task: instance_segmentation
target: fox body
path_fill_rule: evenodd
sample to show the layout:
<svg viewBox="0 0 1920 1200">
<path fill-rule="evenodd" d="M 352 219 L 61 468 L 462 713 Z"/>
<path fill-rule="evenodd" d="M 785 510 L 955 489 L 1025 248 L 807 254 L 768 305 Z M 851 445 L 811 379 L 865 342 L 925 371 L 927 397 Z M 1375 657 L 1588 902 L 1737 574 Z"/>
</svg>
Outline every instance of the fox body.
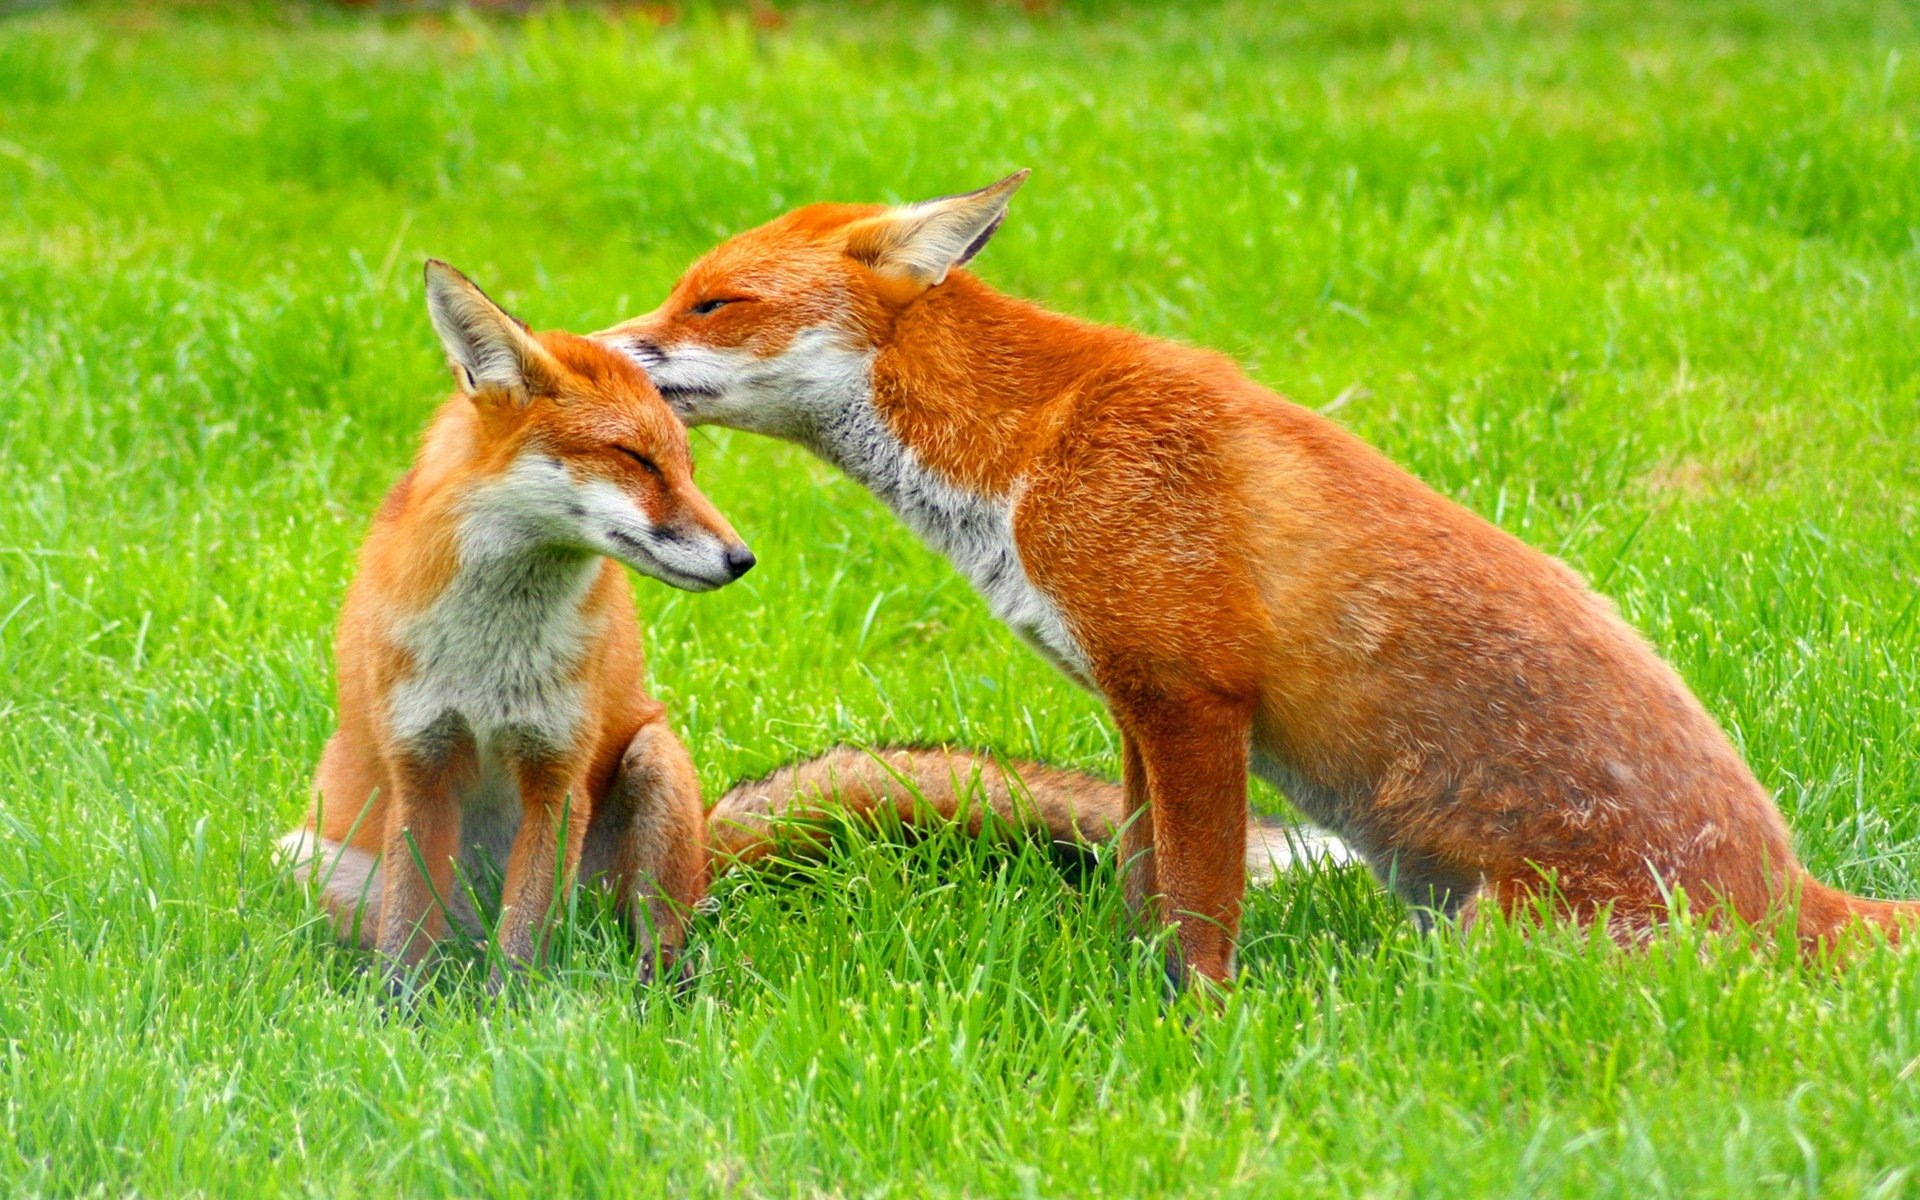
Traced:
<svg viewBox="0 0 1920 1200">
<path fill-rule="evenodd" d="M 356 900 L 377 882 L 377 903 L 360 916 L 363 933 L 397 971 L 418 961 L 453 917 L 470 924 L 472 883 L 502 873 L 500 949 L 512 964 L 536 959 L 555 888 L 584 870 L 614 886 L 637 930 L 668 952 L 679 944 L 682 916 L 707 879 L 701 805 L 691 763 L 643 685 L 643 654 L 623 563 L 678 587 L 704 591 L 738 578 L 754 561 L 736 534 L 693 484 L 685 432 L 637 368 L 591 341 L 563 334 L 533 335 L 449 266 L 427 265 L 428 307 L 462 391 L 435 416 L 413 470 L 391 492 L 375 520 L 337 628 L 339 727 L 322 756 L 310 829 L 288 836 L 298 861 L 317 867 L 333 845 L 329 898 Z M 358 906 L 335 905 L 343 920 Z"/>
<path fill-rule="evenodd" d="M 1249 767 L 1350 844 L 1420 911 L 1470 916 L 1481 903 L 1513 907 L 1551 887 L 1570 912 L 1638 937 L 1666 913 L 1674 887 L 1756 922 L 1797 905 L 1799 934 L 1811 945 L 1859 919 L 1894 930 L 1915 907 L 1850 897 L 1814 882 L 1797 863 L 1780 812 L 1684 682 L 1572 571 L 1428 488 L 1335 423 L 1260 388 L 1224 356 L 1054 314 L 994 291 L 962 268 L 997 228 L 1024 173 L 977 192 L 903 207 L 810 205 L 724 243 L 691 267 L 659 309 L 596 335 L 634 357 L 686 422 L 722 424 L 796 441 L 861 481 L 974 583 L 995 614 L 1069 676 L 1105 698 L 1122 738 L 1129 890 L 1138 905 L 1179 929 L 1170 971 L 1228 975 L 1242 892 Z"/>
</svg>

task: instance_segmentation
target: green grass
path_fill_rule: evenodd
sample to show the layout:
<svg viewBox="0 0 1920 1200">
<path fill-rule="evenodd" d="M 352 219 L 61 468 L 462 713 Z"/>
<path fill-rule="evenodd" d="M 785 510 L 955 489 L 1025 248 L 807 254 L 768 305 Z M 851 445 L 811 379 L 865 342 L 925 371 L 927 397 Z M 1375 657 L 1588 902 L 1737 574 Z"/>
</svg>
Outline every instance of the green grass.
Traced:
<svg viewBox="0 0 1920 1200">
<path fill-rule="evenodd" d="M 1068 310 L 1226 349 L 1302 403 L 1325 406 L 1431 482 L 1602 582 L 1729 726 L 1823 877 L 1876 894 L 1920 894 L 1920 18 L 1894 5 L 1517 3 L 1494 10 L 1421 0 L 1308 17 L 1243 4 L 1172 11 L 948 5 L 801 9 L 772 31 L 740 15 L 557 12 L 526 20 L 79 8 L 0 22 L 0 1178 L 10 1194 L 1734 1196 L 1920 1194 L 1920 955 L 1878 954 L 1839 979 L 1683 932 L 1630 956 L 1563 929 L 1422 940 L 1364 876 L 1333 872 L 1284 882 L 1253 901 L 1241 988 L 1217 1015 L 1163 1004 L 1151 956 L 1122 940 L 1110 879 L 1066 880 L 1041 853 L 855 838 L 812 876 L 732 879 L 695 930 L 702 976 L 687 998 L 630 992 L 631 955 L 604 916 L 578 916 L 557 976 L 506 1008 L 455 980 L 413 1021 L 384 1021 L 361 956 L 338 950 L 266 852 L 296 814 L 331 716 L 330 627 L 363 525 L 446 383 L 417 291 L 422 257 L 448 257 L 535 324 L 595 329 L 652 306 L 688 260 L 719 237 L 813 198 L 917 198 L 1036 168 L 981 268 L 995 284 Z M 1102 714 L 995 626 L 963 584 L 851 484 L 793 450 L 743 436 L 700 435 L 701 480 L 763 560 L 743 584 L 700 598 L 641 583 L 653 675 L 710 788 L 841 740 L 950 738 L 1111 773 L 1116 746 Z"/>
</svg>

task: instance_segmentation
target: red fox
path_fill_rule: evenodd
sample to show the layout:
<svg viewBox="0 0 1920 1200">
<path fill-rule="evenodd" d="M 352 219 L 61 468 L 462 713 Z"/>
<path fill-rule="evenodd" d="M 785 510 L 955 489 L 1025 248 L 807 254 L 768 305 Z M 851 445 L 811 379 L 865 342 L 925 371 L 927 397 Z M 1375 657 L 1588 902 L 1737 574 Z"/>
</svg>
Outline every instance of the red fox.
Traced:
<svg viewBox="0 0 1920 1200">
<path fill-rule="evenodd" d="M 1241 907 L 1248 767 L 1353 846 L 1415 910 L 1470 918 L 1481 904 L 1513 908 L 1547 889 L 1577 919 L 1605 917 L 1616 936 L 1639 937 L 1667 913 L 1674 888 L 1756 922 L 1796 905 L 1799 937 L 1810 947 L 1858 920 L 1895 932 L 1920 906 L 1851 897 L 1815 882 L 1796 861 L 1782 815 L 1682 679 L 1572 571 L 1428 488 L 1333 421 L 1277 397 L 1220 355 L 1062 316 L 996 292 L 964 269 L 1001 224 L 1023 171 L 979 191 L 898 207 L 823 204 L 805 207 L 727 241 L 691 266 L 658 309 L 595 335 L 633 357 L 688 424 L 716 423 L 798 442 L 864 484 L 973 583 L 997 616 L 1072 679 L 1105 698 L 1122 739 L 1128 893 L 1147 916 L 1178 928 L 1169 974 L 1228 977 Z"/>
<path fill-rule="evenodd" d="M 685 916 L 705 893 L 713 869 L 766 854 L 781 817 L 891 810 L 910 823 L 962 820 L 978 831 L 985 811 L 1066 842 L 1104 841 L 1121 823 L 1119 788 L 1088 776 L 1025 764 L 1013 775 L 992 759 L 949 750 L 835 751 L 730 792 L 706 819 L 689 755 L 644 687 L 642 647 L 622 563 L 679 588 L 704 591 L 737 579 L 755 564 L 751 552 L 694 485 L 686 433 L 638 367 L 595 342 L 561 333 L 532 334 L 450 266 L 426 265 L 427 306 L 461 390 L 434 417 L 414 467 L 388 495 L 373 524 L 337 628 L 338 728 L 322 753 L 309 822 L 281 840 L 300 877 L 317 881 L 341 936 L 380 950 L 397 985 L 453 922 L 469 937 L 482 931 L 474 891 L 503 870 L 498 948 L 513 965 L 537 960 L 556 887 L 581 877 L 611 888 L 644 949 L 642 972 L 670 963 L 685 941 Z M 1271 836 L 1256 865 L 1286 864 L 1293 848 Z"/>
<path fill-rule="evenodd" d="M 557 881 L 585 870 L 610 880 L 637 931 L 670 949 L 705 876 L 701 807 L 686 755 L 643 686 L 642 650 L 623 564 L 685 590 L 715 589 L 745 574 L 755 557 L 694 484 L 686 435 L 638 369 L 591 341 L 561 333 L 534 335 L 453 268 L 433 260 L 426 265 L 427 306 L 461 391 L 438 410 L 413 468 L 386 497 L 365 544 L 336 632 L 339 724 L 317 771 L 315 824 L 338 858 L 349 842 L 357 856 L 334 863 L 330 900 L 373 887 L 373 860 L 384 864 L 362 928 L 397 980 L 444 934 L 449 912 L 472 918 L 467 896 L 474 875 L 504 869 L 497 948 L 509 964 L 535 961 Z M 642 797 L 621 786 L 624 759 L 673 782 Z M 297 861 L 328 860 L 303 832 L 288 836 Z"/>
</svg>

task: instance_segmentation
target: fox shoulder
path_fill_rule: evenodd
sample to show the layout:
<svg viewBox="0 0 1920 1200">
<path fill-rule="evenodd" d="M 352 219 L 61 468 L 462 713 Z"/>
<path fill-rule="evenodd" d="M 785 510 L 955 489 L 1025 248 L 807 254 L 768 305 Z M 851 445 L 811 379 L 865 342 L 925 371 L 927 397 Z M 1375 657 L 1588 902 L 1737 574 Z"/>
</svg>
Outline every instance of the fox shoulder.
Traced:
<svg viewBox="0 0 1920 1200">
<path fill-rule="evenodd" d="M 375 523 L 380 524 L 388 524 L 398 519 L 405 510 L 411 493 L 416 472 L 409 469 L 388 491 L 375 515 Z"/>
</svg>

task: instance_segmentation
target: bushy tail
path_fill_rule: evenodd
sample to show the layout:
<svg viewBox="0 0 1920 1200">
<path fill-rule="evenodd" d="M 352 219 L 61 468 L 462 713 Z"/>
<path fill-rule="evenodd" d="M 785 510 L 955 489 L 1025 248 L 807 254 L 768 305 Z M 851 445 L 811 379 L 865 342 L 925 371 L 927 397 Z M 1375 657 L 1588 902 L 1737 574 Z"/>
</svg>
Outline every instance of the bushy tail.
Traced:
<svg viewBox="0 0 1920 1200">
<path fill-rule="evenodd" d="M 978 835 L 990 810 L 1001 827 L 1019 836 L 1046 837 L 1056 844 L 1083 849 L 1113 841 L 1125 822 L 1125 798 L 1121 786 L 1093 775 L 1027 762 L 1007 762 L 961 749 L 868 749 L 842 746 L 732 788 L 710 810 L 708 824 L 716 871 L 757 861 L 779 846 L 790 852 L 817 851 L 818 845 L 795 833 L 806 822 L 835 816 L 869 820 L 886 813 L 908 827 L 921 829 L 963 823 L 968 832 Z M 1247 842 L 1248 875 L 1256 881 L 1308 861 L 1350 862 L 1355 856 L 1340 840 L 1303 826 L 1251 818 Z"/>
<path fill-rule="evenodd" d="M 1897 943 L 1920 932 L 1920 902 L 1876 900 L 1852 895 L 1823 884 L 1807 875 L 1800 882 L 1798 934 L 1803 944 L 1811 948 L 1822 943 L 1832 945 L 1864 927 L 1883 932 L 1890 942 Z"/>
<path fill-rule="evenodd" d="M 303 827 L 291 831 L 278 840 L 277 853 L 291 868 L 294 879 L 302 885 L 316 887 L 341 939 L 372 948 L 379 924 L 379 909 L 383 887 L 378 856 L 353 846 L 327 839 Z"/>
</svg>

